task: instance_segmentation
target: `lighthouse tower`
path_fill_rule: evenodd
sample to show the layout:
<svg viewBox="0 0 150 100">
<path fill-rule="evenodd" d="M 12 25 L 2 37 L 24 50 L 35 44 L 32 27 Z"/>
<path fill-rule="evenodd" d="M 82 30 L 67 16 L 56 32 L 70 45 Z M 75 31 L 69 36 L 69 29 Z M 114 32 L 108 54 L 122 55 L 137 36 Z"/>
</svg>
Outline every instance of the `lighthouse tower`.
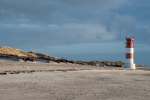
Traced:
<svg viewBox="0 0 150 100">
<path fill-rule="evenodd" d="M 124 68 L 137 69 L 135 68 L 134 59 L 134 37 L 126 37 L 126 63 L 124 64 Z"/>
</svg>

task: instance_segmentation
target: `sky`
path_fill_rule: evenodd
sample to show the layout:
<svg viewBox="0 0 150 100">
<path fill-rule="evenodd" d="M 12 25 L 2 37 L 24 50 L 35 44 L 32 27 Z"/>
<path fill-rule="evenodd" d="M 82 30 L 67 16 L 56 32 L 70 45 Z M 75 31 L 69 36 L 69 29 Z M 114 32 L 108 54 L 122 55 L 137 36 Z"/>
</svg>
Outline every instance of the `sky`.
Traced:
<svg viewBox="0 0 150 100">
<path fill-rule="evenodd" d="M 126 51 L 125 46 L 125 36 L 133 36 L 135 39 L 135 63 L 150 66 L 150 9 L 150 0 L 0 0 L 0 46 L 9 46 L 13 48 L 18 48 L 27 51 L 32 51 L 44 53 L 54 56 L 61 57 L 74 60 L 83 60 L 88 61 L 92 60 L 107 61 L 125 61 L 125 55 Z"/>
</svg>

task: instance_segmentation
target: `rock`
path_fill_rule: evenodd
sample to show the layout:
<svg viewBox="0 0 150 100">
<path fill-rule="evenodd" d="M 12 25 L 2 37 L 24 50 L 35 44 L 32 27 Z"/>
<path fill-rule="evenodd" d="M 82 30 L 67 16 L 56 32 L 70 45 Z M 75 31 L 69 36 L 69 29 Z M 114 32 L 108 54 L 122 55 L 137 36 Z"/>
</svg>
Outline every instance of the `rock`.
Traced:
<svg viewBox="0 0 150 100">
<path fill-rule="evenodd" d="M 93 60 L 95 61 L 91 61 L 90 60 L 89 65 L 97 66 L 100 66 L 101 64 L 101 62 L 99 61 L 97 61 Z"/>
<path fill-rule="evenodd" d="M 0 75 L 7 75 L 7 73 L 5 72 L 0 72 Z"/>
<path fill-rule="evenodd" d="M 145 65 L 139 64 L 136 64 L 136 68 L 139 69 L 144 69 L 149 68 Z"/>
<path fill-rule="evenodd" d="M 5 73 L 11 72 L 11 70 L 7 70 L 3 72 L 7 72 Z"/>
<path fill-rule="evenodd" d="M 101 63 L 107 66 L 122 67 L 124 64 L 124 62 L 120 61 L 115 62 L 109 61 L 105 61 L 101 62 Z"/>
<path fill-rule="evenodd" d="M 9 74 L 16 74 L 14 72 L 10 72 Z"/>
<path fill-rule="evenodd" d="M 34 70 L 30 70 L 30 72 L 37 72 Z"/>
<path fill-rule="evenodd" d="M 75 61 L 72 63 L 76 64 L 85 65 L 89 65 L 89 62 L 83 61 Z"/>
<path fill-rule="evenodd" d="M 13 71 L 14 74 L 19 74 L 21 72 L 19 71 Z"/>
<path fill-rule="evenodd" d="M 20 71 L 20 73 L 25 73 L 25 71 Z"/>
</svg>

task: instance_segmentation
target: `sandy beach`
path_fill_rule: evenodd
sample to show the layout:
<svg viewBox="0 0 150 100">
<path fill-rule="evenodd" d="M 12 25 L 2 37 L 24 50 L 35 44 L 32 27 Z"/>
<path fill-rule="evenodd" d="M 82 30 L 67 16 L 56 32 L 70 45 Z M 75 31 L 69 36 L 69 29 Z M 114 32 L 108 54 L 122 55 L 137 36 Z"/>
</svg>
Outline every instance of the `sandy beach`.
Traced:
<svg viewBox="0 0 150 100">
<path fill-rule="evenodd" d="M 27 62 L 17 62 L 0 60 L 0 72 L 5 72 L 8 74 L 4 75 L 0 75 L 0 100 L 149 100 L 150 96 L 150 71 L 146 70 L 125 70 L 122 68 L 118 68 L 91 66 L 85 66 L 81 65 L 71 64 L 59 63 L 61 64 L 53 63 L 45 63 L 33 62 L 35 63 Z M 20 73 L 14 74 L 9 73 L 14 71 L 18 71 Z M 28 73 L 26 73 L 30 71 L 32 72 Z"/>
</svg>

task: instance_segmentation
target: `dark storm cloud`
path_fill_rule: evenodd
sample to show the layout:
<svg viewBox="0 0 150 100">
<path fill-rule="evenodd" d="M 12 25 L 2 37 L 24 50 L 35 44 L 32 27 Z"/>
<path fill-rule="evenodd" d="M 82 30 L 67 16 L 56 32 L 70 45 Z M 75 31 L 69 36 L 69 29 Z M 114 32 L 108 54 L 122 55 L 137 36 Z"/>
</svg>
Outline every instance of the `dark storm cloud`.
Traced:
<svg viewBox="0 0 150 100">
<path fill-rule="evenodd" d="M 0 0 L 0 36 L 1 34 L 0 41 L 0 45 L 5 45 L 29 47 L 37 47 L 51 45 L 62 45 L 69 44 L 84 43 L 108 41 L 124 41 L 125 36 L 135 36 L 136 40 L 138 40 L 138 43 L 145 44 L 150 43 L 150 38 L 149 40 L 150 33 L 150 29 L 149 10 L 148 12 L 150 1 L 148 0 L 90 0 Z M 21 44 L 24 43 L 24 45 Z"/>
</svg>

